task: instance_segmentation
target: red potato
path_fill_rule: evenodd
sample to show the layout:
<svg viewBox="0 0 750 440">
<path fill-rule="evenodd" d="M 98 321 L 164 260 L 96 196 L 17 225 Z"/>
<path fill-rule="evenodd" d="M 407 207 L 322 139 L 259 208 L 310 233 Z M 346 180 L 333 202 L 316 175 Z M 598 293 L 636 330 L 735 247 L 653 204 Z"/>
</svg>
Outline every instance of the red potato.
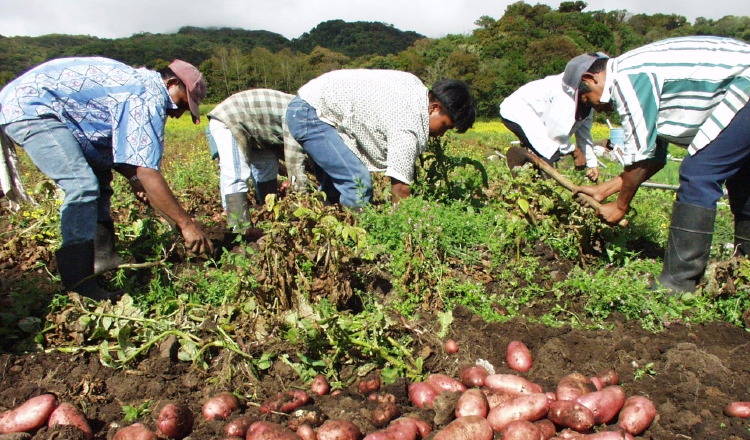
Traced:
<svg viewBox="0 0 750 440">
<path fill-rule="evenodd" d="M 517 420 L 512 422 L 501 431 L 502 440 L 542 440 L 542 434 L 538 427 L 532 422 L 521 420 Z"/>
<path fill-rule="evenodd" d="M 513 421 L 518 420 L 524 420 L 533 422 L 542 418 L 546 415 L 550 404 L 545 394 L 541 393 L 522 395 L 517 396 L 507 402 L 492 409 L 488 415 L 487 419 L 494 430 L 500 431 Z"/>
<path fill-rule="evenodd" d="M 557 436 L 552 438 L 551 440 L 579 440 L 583 439 L 586 435 L 570 429 L 564 429 L 558 433 Z"/>
<path fill-rule="evenodd" d="M 151 431 L 142 424 L 141 423 L 137 423 L 124 428 L 119 430 L 114 436 L 112 440 L 158 440 L 157 436 Z"/>
<path fill-rule="evenodd" d="M 531 369 L 533 362 L 531 353 L 527 346 L 522 341 L 513 341 L 508 344 L 506 352 L 506 358 L 509 368 L 515 371 L 526 372 Z"/>
<path fill-rule="evenodd" d="M 597 391 L 596 387 L 589 378 L 578 373 L 571 373 L 560 380 L 557 387 L 556 394 L 558 400 L 574 400 L 580 396 L 588 393 Z"/>
<path fill-rule="evenodd" d="M 628 433 L 636 436 L 642 434 L 651 424 L 656 416 L 656 408 L 651 400 L 642 396 L 632 396 L 626 400 L 624 405 L 619 415 L 618 424 L 621 427 Z"/>
<path fill-rule="evenodd" d="M 307 406 L 299 408 L 291 412 L 287 421 L 287 427 L 294 431 L 301 425 L 306 424 L 314 428 L 318 427 L 324 423 L 327 419 L 327 416 L 319 408 Z"/>
<path fill-rule="evenodd" d="M 379 431 L 376 431 L 371 433 L 366 436 L 363 440 L 402 440 L 400 439 L 396 439 L 393 435 L 393 434 L 383 430 Z"/>
<path fill-rule="evenodd" d="M 274 423 L 262 421 L 259 421 L 252 424 L 248 430 L 246 437 L 246 440 L 301 440 L 301 438 L 294 432 L 280 425 Z"/>
<path fill-rule="evenodd" d="M 602 385 L 606 387 L 606 386 L 617 385 L 619 384 L 619 374 L 613 369 L 602 371 L 595 376 L 602 382 Z"/>
<path fill-rule="evenodd" d="M 724 410 L 724 414 L 730 417 L 746 418 L 750 417 L 750 402 L 730 402 Z"/>
<path fill-rule="evenodd" d="M 381 428 L 385 427 L 394 419 L 400 415 L 398 407 L 395 403 L 385 402 L 380 402 L 372 412 L 371 423 L 377 428 Z"/>
<path fill-rule="evenodd" d="M 306 404 L 310 401 L 310 398 L 306 391 L 302 390 L 287 390 L 289 391 L 279 392 L 273 397 L 266 399 L 260 407 L 260 413 L 265 414 L 273 412 L 289 413 L 298 408 Z"/>
<path fill-rule="evenodd" d="M 477 365 L 472 364 L 462 367 L 459 373 L 459 377 L 462 383 L 467 387 L 482 387 L 486 384 L 484 382 L 489 373 L 484 367 Z"/>
<path fill-rule="evenodd" d="M 211 398 L 202 406 L 202 415 L 208 420 L 226 420 L 233 411 L 239 410 L 239 400 L 231 392 L 222 392 Z"/>
<path fill-rule="evenodd" d="M 433 406 L 434 401 L 437 396 L 437 392 L 429 385 L 425 382 L 417 382 L 409 385 L 408 392 L 410 400 L 414 405 L 421 409 L 430 408 Z"/>
<path fill-rule="evenodd" d="M 535 422 L 534 423 L 540 431 L 543 440 L 548 440 L 556 435 L 556 428 L 553 422 L 548 419 L 542 419 Z"/>
<path fill-rule="evenodd" d="M 370 395 L 370 394 L 379 390 L 381 385 L 381 379 L 378 373 L 373 372 L 369 374 L 359 382 L 358 389 L 360 393 L 366 396 Z"/>
<path fill-rule="evenodd" d="M 313 428 L 308 425 L 304 424 L 297 428 L 296 433 L 302 440 L 317 440 L 317 436 Z"/>
<path fill-rule="evenodd" d="M 443 374 L 430 374 L 427 378 L 425 382 L 433 388 L 438 394 L 443 391 L 456 392 L 463 392 L 467 389 L 465 385 L 459 381 L 448 376 Z"/>
<path fill-rule="evenodd" d="M 329 420 L 319 427 L 317 433 L 317 440 L 358 440 L 363 436 L 358 426 L 351 422 L 346 420 Z"/>
<path fill-rule="evenodd" d="M 191 410 L 185 405 L 169 403 L 162 408 L 158 416 L 157 423 L 157 429 L 156 433 L 160 436 L 165 436 L 169 438 L 181 439 L 189 435 L 192 431 L 194 420 L 194 416 Z"/>
<path fill-rule="evenodd" d="M 245 437 L 249 428 L 255 421 L 254 419 L 248 416 L 241 416 L 229 422 L 225 427 L 225 433 L 229 436 L 241 437 Z"/>
<path fill-rule="evenodd" d="M 374 393 L 367 397 L 369 398 L 367 399 L 375 401 L 378 403 L 396 403 L 396 399 L 394 395 L 389 393 Z"/>
<path fill-rule="evenodd" d="M 556 393 L 552 392 L 546 392 L 545 394 L 547 397 L 549 401 L 553 401 L 557 400 Z"/>
<path fill-rule="evenodd" d="M 469 416 L 478 416 L 484 418 L 486 418 L 489 412 L 489 404 L 487 398 L 482 390 L 476 389 L 469 389 L 460 396 L 456 404 L 455 415 L 457 418 Z"/>
<path fill-rule="evenodd" d="M 475 416 L 467 416 L 455 420 L 449 424 L 435 435 L 433 440 L 492 440 L 494 435 L 493 429 L 487 419 Z"/>
<path fill-rule="evenodd" d="M 330 386 L 326 376 L 322 374 L 316 375 L 311 384 L 311 391 L 317 395 L 320 396 L 326 395 L 330 391 Z"/>
<path fill-rule="evenodd" d="M 550 421 L 559 426 L 572 429 L 577 432 L 589 432 L 594 425 L 594 415 L 588 408 L 575 401 L 559 400 L 550 402 L 547 417 Z"/>
<path fill-rule="evenodd" d="M 53 428 L 57 426 L 72 426 L 83 432 L 86 439 L 91 440 L 95 437 L 91 428 L 85 415 L 75 406 L 69 403 L 63 402 L 49 415 L 48 427 Z"/>
<path fill-rule="evenodd" d="M 444 347 L 447 353 L 451 354 L 455 354 L 459 349 L 459 347 L 457 343 L 452 339 L 450 339 L 445 342 L 445 347 Z"/>
<path fill-rule="evenodd" d="M 603 382 L 597 377 L 590 377 L 589 379 L 594 385 L 598 391 L 601 391 L 604 387 Z"/>
<path fill-rule="evenodd" d="M 508 374 L 494 374 L 485 377 L 485 386 L 486 386 L 498 391 L 502 391 L 514 394 L 535 394 L 543 392 L 542 387 L 519 376 Z"/>
<path fill-rule="evenodd" d="M 58 405 L 55 396 L 48 394 L 44 394 L 31 398 L 19 406 L 0 415 L 0 434 L 24 432 L 35 430 L 45 425 L 50 415 Z"/>
<path fill-rule="evenodd" d="M 625 394 L 621 387 L 616 385 L 606 387 L 601 391 L 594 392 L 585 394 L 575 399 L 575 401 L 588 408 L 594 416 L 594 420 L 595 424 L 604 424 L 608 423 L 615 418 L 622 408 L 625 402 L 626 398 Z"/>
</svg>

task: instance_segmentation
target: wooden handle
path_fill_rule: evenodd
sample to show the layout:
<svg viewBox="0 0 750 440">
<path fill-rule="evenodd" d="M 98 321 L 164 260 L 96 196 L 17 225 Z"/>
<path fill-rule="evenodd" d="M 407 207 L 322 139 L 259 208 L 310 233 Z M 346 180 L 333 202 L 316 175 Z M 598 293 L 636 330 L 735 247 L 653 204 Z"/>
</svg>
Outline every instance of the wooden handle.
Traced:
<svg viewBox="0 0 750 440">
<path fill-rule="evenodd" d="M 533 163 L 562 186 L 573 193 L 577 190 L 577 186 L 560 173 L 549 164 L 534 154 L 528 151 L 524 148 L 519 147 L 527 159 Z M 578 193 L 576 196 L 580 201 L 584 202 L 596 210 L 599 211 L 602 205 L 592 197 L 583 193 Z M 628 225 L 628 219 L 621 219 L 618 225 L 624 227 Z"/>
</svg>

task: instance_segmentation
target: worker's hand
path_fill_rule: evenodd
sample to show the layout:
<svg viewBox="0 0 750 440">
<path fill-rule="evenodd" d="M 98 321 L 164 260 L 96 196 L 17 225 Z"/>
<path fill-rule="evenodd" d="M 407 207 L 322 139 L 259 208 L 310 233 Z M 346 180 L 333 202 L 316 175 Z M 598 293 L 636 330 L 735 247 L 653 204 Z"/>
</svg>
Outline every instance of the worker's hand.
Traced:
<svg viewBox="0 0 750 440">
<path fill-rule="evenodd" d="M 615 225 L 619 223 L 624 217 L 628 210 L 623 210 L 619 208 L 617 202 L 610 202 L 612 203 L 603 204 L 597 213 L 598 217 L 606 223 L 610 225 Z"/>
<path fill-rule="evenodd" d="M 131 186 L 131 190 L 138 201 L 148 206 L 150 206 L 147 194 L 140 180 L 129 180 L 130 186 Z"/>
<path fill-rule="evenodd" d="M 598 180 L 599 175 L 599 171 L 598 167 L 594 167 L 592 168 L 588 168 L 586 172 L 586 176 L 590 181 L 595 182 Z"/>
<path fill-rule="evenodd" d="M 191 251 L 197 254 L 204 254 L 213 255 L 213 246 L 211 242 L 205 234 L 197 224 L 191 220 L 189 224 L 180 229 L 186 244 L 186 247 Z"/>
<path fill-rule="evenodd" d="M 583 170 L 586 166 L 586 157 L 584 152 L 578 148 L 575 148 L 572 153 L 574 160 L 574 164 L 576 169 L 579 170 Z"/>
</svg>

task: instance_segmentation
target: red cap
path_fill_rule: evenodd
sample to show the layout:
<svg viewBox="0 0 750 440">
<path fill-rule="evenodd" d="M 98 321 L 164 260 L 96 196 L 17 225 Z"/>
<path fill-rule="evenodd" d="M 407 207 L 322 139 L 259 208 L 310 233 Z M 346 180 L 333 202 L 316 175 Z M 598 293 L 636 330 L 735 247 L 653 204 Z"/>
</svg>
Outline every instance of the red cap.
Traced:
<svg viewBox="0 0 750 440">
<path fill-rule="evenodd" d="M 189 103 L 189 107 L 195 124 L 200 124 L 200 111 L 199 106 L 206 94 L 206 83 L 200 71 L 191 64 L 176 58 L 169 66 L 169 67 L 181 81 L 185 84 Z"/>
</svg>

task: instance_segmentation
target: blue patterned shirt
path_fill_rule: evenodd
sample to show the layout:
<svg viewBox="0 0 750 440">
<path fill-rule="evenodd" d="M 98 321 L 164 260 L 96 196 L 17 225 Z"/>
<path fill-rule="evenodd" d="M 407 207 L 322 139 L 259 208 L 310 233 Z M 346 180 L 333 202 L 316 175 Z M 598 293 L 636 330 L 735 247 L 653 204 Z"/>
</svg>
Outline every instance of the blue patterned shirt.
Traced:
<svg viewBox="0 0 750 440">
<path fill-rule="evenodd" d="M 159 73 L 144 68 L 136 69 L 117 61 L 104 58 L 66 58 L 49 61 L 34 68 L 8 84 L 0 92 L 0 125 L 43 117 L 54 117 L 66 124 L 80 144 L 84 154 L 92 167 L 99 169 L 111 168 L 115 163 L 159 169 L 162 157 L 167 108 L 172 108 L 174 104 Z"/>
</svg>

